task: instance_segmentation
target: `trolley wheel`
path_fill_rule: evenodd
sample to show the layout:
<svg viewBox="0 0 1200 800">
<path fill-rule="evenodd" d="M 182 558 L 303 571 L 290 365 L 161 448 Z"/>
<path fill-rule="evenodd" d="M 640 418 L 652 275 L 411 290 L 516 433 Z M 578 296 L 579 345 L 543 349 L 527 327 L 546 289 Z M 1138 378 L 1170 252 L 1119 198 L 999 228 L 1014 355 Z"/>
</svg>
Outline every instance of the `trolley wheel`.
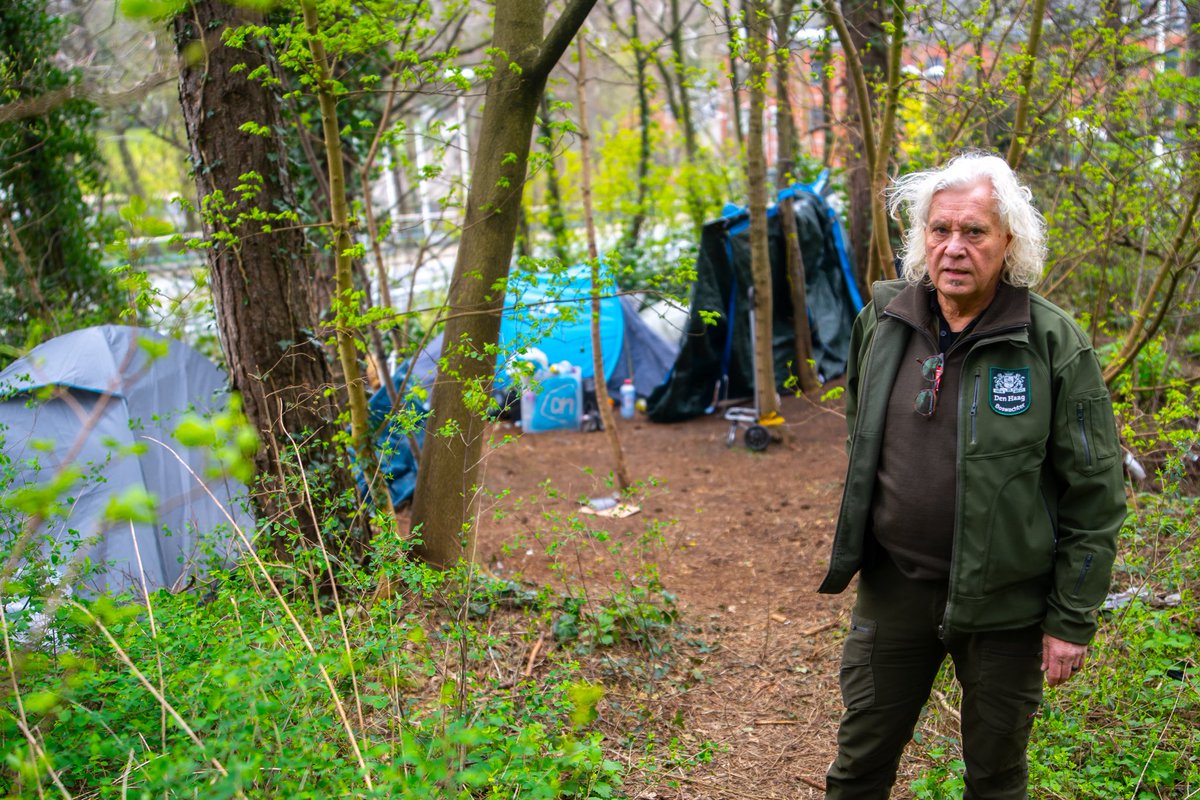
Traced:
<svg viewBox="0 0 1200 800">
<path fill-rule="evenodd" d="M 744 439 L 746 447 L 753 451 L 762 451 L 766 450 L 770 442 L 770 435 L 765 427 L 758 425 L 753 425 L 748 427 L 744 435 Z"/>
<path fill-rule="evenodd" d="M 734 443 L 736 438 L 737 426 L 736 421 L 730 425 L 730 426 L 725 439 L 726 446 L 731 447 Z"/>
</svg>

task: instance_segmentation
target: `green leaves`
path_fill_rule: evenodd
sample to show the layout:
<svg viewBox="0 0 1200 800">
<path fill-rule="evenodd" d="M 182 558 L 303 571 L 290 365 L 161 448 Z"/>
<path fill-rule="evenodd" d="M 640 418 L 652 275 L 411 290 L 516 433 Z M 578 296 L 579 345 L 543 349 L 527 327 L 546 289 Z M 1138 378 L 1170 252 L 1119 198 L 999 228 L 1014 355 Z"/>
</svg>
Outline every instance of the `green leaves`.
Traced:
<svg viewBox="0 0 1200 800">
<path fill-rule="evenodd" d="M 109 522 L 119 522 L 126 521 L 138 523 L 154 523 L 156 516 L 157 498 L 142 485 L 138 484 L 126 488 L 121 494 L 110 497 L 104 512 L 104 519 Z"/>
<path fill-rule="evenodd" d="M 216 444 L 218 436 L 216 428 L 207 421 L 193 415 L 189 415 L 179 425 L 172 435 L 182 444 L 188 447 L 208 447 Z"/>
<path fill-rule="evenodd" d="M 239 130 L 245 133 L 266 138 L 271 136 L 271 130 L 268 126 L 259 124 L 252 121 L 248 121 L 239 126 Z"/>
<path fill-rule="evenodd" d="M 228 472 L 243 483 L 252 481 L 255 469 L 253 459 L 259 445 L 257 434 L 242 412 L 240 397 L 234 394 L 226 411 L 207 417 L 194 414 L 185 415 L 173 432 L 173 437 L 186 447 L 206 448 L 211 460 L 208 470 L 213 477 Z"/>
<path fill-rule="evenodd" d="M 161 20 L 171 18 L 185 9 L 188 5 L 188 0 L 119 0 L 118 8 L 123 15 L 131 19 L 152 20 Z"/>
<path fill-rule="evenodd" d="M 26 515 L 45 518 L 61 512 L 70 501 L 70 493 L 79 483 L 83 476 L 82 469 L 76 465 L 68 465 L 57 473 L 47 482 L 40 484 L 31 484 L 9 489 L 0 496 L 0 507 L 10 509 Z"/>
<path fill-rule="evenodd" d="M 567 692 L 573 707 L 570 716 L 573 727 L 578 728 L 584 727 L 594 721 L 598 715 L 597 706 L 605 693 L 603 686 L 586 681 L 581 681 L 570 684 L 567 688 Z"/>
</svg>

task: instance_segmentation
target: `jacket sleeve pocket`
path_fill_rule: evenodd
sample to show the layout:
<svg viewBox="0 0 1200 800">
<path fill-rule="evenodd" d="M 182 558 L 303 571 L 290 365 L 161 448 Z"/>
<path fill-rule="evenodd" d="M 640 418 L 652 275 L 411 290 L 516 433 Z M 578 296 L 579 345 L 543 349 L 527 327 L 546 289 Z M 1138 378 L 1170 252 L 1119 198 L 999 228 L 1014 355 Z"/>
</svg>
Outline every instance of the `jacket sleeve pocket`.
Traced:
<svg viewBox="0 0 1200 800">
<path fill-rule="evenodd" d="M 1106 391 L 1071 397 L 1068 410 L 1072 417 L 1069 421 L 1076 469 L 1083 474 L 1092 475 L 1110 468 L 1119 451 L 1110 397 Z"/>
</svg>

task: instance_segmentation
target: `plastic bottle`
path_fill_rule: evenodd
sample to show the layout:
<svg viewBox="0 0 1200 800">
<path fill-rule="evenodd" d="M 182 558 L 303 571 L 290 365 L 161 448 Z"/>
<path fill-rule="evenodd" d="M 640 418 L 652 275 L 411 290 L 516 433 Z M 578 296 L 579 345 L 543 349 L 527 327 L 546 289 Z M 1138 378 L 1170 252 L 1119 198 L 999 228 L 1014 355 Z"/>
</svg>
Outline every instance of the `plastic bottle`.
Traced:
<svg viewBox="0 0 1200 800">
<path fill-rule="evenodd" d="M 636 391 L 631 379 L 626 379 L 620 389 L 621 407 L 621 416 L 626 419 L 632 419 L 635 414 Z"/>
</svg>

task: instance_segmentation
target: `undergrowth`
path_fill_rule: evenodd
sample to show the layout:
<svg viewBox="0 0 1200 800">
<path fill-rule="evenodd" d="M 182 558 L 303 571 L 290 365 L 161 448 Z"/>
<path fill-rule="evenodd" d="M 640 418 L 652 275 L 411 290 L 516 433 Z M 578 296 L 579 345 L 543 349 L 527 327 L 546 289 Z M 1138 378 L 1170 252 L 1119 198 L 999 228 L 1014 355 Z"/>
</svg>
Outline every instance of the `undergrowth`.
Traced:
<svg viewBox="0 0 1200 800">
<path fill-rule="evenodd" d="M 671 672 L 683 634 L 673 596 L 662 586 L 649 556 L 659 535 L 654 521 L 628 543 L 571 515 L 550 514 L 531 529 L 530 540 L 542 548 L 556 575 L 555 586 L 500 578 L 469 565 L 443 572 L 419 564 L 394 532 L 376 538 L 373 562 L 381 566 L 373 581 L 352 570 L 339 577 L 340 593 L 304 591 L 303 558 L 287 566 L 250 559 L 188 591 L 115 598 L 63 598 L 46 605 L 53 587 L 38 588 L 27 568 L 24 584 L 5 587 L 29 600 L 4 616 L 0 703 L 0 796 L 271 798 L 602 798 L 623 796 L 624 776 L 635 769 L 640 781 L 712 757 L 705 747 L 658 740 L 646 705 L 630 702 Z M 613 560 L 605 582 L 568 570 L 578 546 L 600 546 Z"/>
</svg>

